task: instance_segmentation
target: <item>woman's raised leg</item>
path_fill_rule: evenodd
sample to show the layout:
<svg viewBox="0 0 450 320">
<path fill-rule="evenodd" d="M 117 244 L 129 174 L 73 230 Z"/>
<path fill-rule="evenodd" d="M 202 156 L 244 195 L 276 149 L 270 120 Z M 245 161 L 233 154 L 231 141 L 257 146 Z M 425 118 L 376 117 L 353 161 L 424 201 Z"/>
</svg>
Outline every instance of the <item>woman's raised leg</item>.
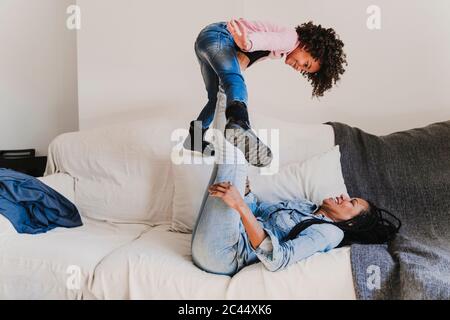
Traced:
<svg viewBox="0 0 450 320">
<path fill-rule="evenodd" d="M 210 196 L 206 189 L 203 201 L 192 237 L 192 257 L 195 264 L 203 270 L 214 273 L 228 275 L 233 275 L 245 266 L 257 260 L 251 248 L 240 217 L 239 213 L 225 204 L 222 199 Z M 216 160 L 209 185 L 221 182 L 229 181 L 236 187 L 242 196 L 244 196 L 248 165 L 242 152 L 229 143 L 223 136 L 223 130 L 215 129 L 214 136 L 214 145 L 216 152 Z M 216 117 L 221 117 L 218 113 Z"/>
</svg>

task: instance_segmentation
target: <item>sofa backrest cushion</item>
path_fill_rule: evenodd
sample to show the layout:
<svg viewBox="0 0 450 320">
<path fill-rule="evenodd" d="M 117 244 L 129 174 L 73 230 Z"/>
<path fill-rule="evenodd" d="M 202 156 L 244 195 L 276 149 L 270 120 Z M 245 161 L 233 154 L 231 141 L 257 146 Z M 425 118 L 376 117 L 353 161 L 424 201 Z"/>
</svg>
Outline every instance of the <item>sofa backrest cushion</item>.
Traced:
<svg viewBox="0 0 450 320">
<path fill-rule="evenodd" d="M 171 136 L 173 130 L 179 127 L 180 123 L 157 118 L 146 119 L 76 132 L 63 134 L 54 139 L 49 147 L 47 168 L 45 175 L 62 172 L 71 175 L 75 180 L 75 203 L 83 216 L 115 222 L 143 223 L 158 224 L 171 222 L 171 211 L 174 185 L 172 178 L 170 156 L 172 147 Z"/>
<path fill-rule="evenodd" d="M 268 202 L 275 202 L 287 200 L 293 200 L 298 198 L 307 199 L 321 206 L 324 199 L 337 196 L 348 193 L 344 181 L 341 167 L 339 146 L 335 146 L 326 152 L 314 156 L 305 161 L 293 163 L 286 166 L 282 167 L 278 173 L 273 175 L 261 175 L 249 176 L 252 192 L 257 195 L 260 200 Z"/>
<path fill-rule="evenodd" d="M 48 175 L 44 177 L 39 177 L 37 178 L 48 186 L 55 190 L 61 194 L 66 198 L 73 203 L 75 203 L 75 190 L 74 179 L 69 175 L 65 173 L 57 173 L 55 174 Z"/>
</svg>

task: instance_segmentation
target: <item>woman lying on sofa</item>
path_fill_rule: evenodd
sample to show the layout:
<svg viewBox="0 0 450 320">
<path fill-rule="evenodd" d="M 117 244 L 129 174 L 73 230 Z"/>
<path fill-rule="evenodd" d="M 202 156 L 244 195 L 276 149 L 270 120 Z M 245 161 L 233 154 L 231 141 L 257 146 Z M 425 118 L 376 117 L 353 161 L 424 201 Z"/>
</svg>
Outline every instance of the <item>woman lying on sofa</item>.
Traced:
<svg viewBox="0 0 450 320">
<path fill-rule="evenodd" d="M 243 154 L 226 141 L 220 149 L 223 159 L 213 170 L 214 183 L 208 187 L 192 236 L 192 256 L 194 264 L 203 270 L 213 273 L 232 276 L 246 266 L 261 261 L 268 270 L 273 271 L 280 270 L 317 252 L 326 252 L 336 247 L 353 243 L 383 243 L 393 238 L 400 228 L 401 222 L 389 212 L 379 208 L 369 201 L 359 198 L 350 198 L 344 195 L 334 198 L 325 199 L 320 207 L 307 200 L 299 199 L 274 203 L 260 202 L 250 190 L 247 175 L 247 164 Z M 396 225 L 385 218 L 383 212 L 397 221 Z"/>
</svg>

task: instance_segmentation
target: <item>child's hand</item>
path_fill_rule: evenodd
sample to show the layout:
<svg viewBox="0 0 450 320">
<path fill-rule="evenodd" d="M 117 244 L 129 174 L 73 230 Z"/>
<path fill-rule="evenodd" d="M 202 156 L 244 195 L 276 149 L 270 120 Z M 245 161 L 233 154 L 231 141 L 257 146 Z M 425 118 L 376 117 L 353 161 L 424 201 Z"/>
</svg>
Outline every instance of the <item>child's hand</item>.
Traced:
<svg viewBox="0 0 450 320">
<path fill-rule="evenodd" d="M 231 21 L 227 23 L 227 28 L 228 30 L 231 34 L 235 42 L 240 49 L 244 51 L 247 51 L 251 49 L 251 42 L 247 37 L 247 32 L 245 28 L 239 20 L 232 19 Z"/>
</svg>

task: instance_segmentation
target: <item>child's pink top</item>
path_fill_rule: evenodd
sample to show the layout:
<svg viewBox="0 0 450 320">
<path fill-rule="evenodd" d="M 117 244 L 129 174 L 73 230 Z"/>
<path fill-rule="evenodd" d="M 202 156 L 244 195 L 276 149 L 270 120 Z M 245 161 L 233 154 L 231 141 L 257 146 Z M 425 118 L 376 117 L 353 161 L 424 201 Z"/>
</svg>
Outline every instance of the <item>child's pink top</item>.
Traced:
<svg viewBox="0 0 450 320">
<path fill-rule="evenodd" d="M 271 51 L 268 57 L 274 59 L 279 59 L 284 57 L 296 48 L 299 44 L 298 35 L 295 29 L 265 21 L 251 21 L 241 18 L 239 20 L 247 31 L 248 38 L 251 42 L 251 48 L 247 51 L 251 52 L 261 50 L 267 50 Z"/>
</svg>

